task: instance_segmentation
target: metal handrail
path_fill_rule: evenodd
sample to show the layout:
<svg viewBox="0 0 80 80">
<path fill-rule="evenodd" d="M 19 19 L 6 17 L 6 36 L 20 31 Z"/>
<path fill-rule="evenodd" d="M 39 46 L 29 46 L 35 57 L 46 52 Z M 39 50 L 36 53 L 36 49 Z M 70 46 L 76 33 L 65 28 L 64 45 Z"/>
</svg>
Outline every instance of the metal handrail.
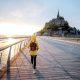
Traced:
<svg viewBox="0 0 80 80">
<path fill-rule="evenodd" d="M 0 51 L 4 50 L 16 44 L 19 43 L 25 40 L 20 40 L 21 41 L 16 42 L 0 48 Z M 26 39 L 25 39 L 26 40 Z"/>
<path fill-rule="evenodd" d="M 5 71 L 7 71 L 7 74 L 10 66 L 10 60 L 12 60 L 12 59 L 10 59 L 10 56 L 11 58 L 14 58 L 14 56 L 17 56 L 15 54 L 17 54 L 22 48 L 25 47 L 26 44 L 27 44 L 28 38 L 16 42 L 5 46 L 0 48 L 0 65 L 2 65 L 0 66 L 0 78 L 1 78 L 1 76 L 4 74 Z M 3 55 L 6 55 L 7 52 L 8 52 L 7 56 L 6 57 L 5 65 L 3 65 L 3 63 L 2 63 L 2 57 Z M 14 52 L 14 56 L 13 57 L 11 57 L 12 53 L 11 51 L 13 51 Z M 9 49 L 5 54 L 4 51 L 6 51 L 6 49 Z M 16 44 L 19 47 L 16 49 Z M 15 53 L 15 49 L 19 51 L 16 51 L 16 53 Z M 3 67 L 6 66 L 6 68 Z M 3 68 L 5 69 L 3 70 Z M 8 61 L 6 62 L 6 61 Z M 25 44 L 26 43 L 26 44 Z M 13 50 L 14 50 L 14 51 Z M 4 54 L 3 53 L 4 53 Z M 2 66 L 2 67 L 1 67 Z"/>
</svg>

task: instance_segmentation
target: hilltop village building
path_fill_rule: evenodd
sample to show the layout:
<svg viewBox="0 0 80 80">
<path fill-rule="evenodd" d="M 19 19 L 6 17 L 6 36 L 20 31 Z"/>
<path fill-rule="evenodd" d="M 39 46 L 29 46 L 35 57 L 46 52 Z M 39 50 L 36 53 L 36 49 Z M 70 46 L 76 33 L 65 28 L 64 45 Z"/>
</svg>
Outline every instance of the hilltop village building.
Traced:
<svg viewBox="0 0 80 80">
<path fill-rule="evenodd" d="M 78 30 L 77 32 L 76 28 L 74 28 L 70 27 L 68 23 L 64 18 L 65 17 L 60 16 L 59 12 L 58 10 L 57 18 L 55 18 L 46 23 L 44 28 L 43 29 L 44 32 L 43 35 L 50 36 L 55 36 L 53 35 L 60 36 L 64 36 L 66 34 L 70 34 L 68 35 L 73 34 L 79 35 L 78 34 Z M 53 30 L 53 29 L 56 25 L 57 30 Z M 58 28 L 57 29 L 57 27 L 58 27 Z M 39 34 L 39 33 L 38 32 L 38 34 Z"/>
<path fill-rule="evenodd" d="M 63 19 L 65 18 L 59 15 L 59 11 L 58 10 L 57 18 L 55 19 L 53 19 L 49 22 L 51 22 L 55 25 L 60 26 L 64 26 L 65 22 L 66 23 L 68 22 Z"/>
</svg>

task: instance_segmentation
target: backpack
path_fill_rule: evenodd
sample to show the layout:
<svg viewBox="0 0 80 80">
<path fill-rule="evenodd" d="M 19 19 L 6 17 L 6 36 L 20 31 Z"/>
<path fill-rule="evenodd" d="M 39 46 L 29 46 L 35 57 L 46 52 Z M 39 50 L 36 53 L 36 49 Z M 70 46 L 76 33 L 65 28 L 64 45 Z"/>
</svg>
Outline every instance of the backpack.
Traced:
<svg viewBox="0 0 80 80">
<path fill-rule="evenodd" d="M 37 47 L 37 46 L 36 42 L 31 42 L 30 45 L 30 49 L 31 51 L 35 51 Z"/>
</svg>

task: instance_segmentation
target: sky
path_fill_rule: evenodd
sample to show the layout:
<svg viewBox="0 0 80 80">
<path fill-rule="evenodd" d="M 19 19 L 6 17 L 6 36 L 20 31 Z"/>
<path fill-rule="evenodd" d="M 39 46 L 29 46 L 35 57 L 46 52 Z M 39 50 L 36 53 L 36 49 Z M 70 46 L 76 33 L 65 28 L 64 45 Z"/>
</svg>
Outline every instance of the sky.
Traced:
<svg viewBox="0 0 80 80">
<path fill-rule="evenodd" d="M 11 35 L 15 34 L 18 35 L 30 35 L 37 31 L 41 30 L 45 25 L 45 23 L 52 19 L 57 17 L 58 9 L 61 17 L 62 15 L 65 19 L 66 20 L 67 20 L 70 26 L 75 27 L 78 29 L 80 29 L 80 0 L 0 0 L 0 34 L 4 34 Z"/>
</svg>

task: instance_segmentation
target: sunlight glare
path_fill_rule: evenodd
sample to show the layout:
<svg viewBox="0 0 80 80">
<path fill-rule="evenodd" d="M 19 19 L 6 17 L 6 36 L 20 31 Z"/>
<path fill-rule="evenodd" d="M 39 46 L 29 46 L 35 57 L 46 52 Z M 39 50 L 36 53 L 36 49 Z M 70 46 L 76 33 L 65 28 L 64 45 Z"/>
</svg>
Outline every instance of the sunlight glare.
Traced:
<svg viewBox="0 0 80 80">
<path fill-rule="evenodd" d="M 10 37 L 13 35 L 31 35 L 35 32 L 39 30 L 39 27 L 32 25 L 21 24 L 9 23 L 3 22 L 5 23 L 0 23 L 0 34 L 5 34 Z"/>
<path fill-rule="evenodd" d="M 16 41 L 14 40 L 16 39 L 9 38 L 7 41 L 8 44 L 10 44 Z"/>
</svg>

